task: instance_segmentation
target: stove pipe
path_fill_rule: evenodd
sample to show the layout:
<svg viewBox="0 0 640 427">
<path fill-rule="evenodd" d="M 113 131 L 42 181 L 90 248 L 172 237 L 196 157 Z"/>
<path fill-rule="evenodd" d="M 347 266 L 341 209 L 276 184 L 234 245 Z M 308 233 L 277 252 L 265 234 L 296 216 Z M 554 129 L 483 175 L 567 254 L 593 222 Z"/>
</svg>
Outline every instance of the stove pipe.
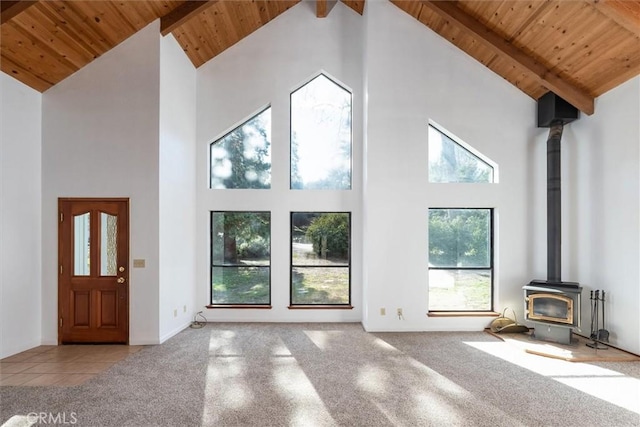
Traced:
<svg viewBox="0 0 640 427">
<path fill-rule="evenodd" d="M 551 125 L 547 142 L 547 280 L 553 282 L 561 282 L 561 169 L 561 148 L 560 144 L 564 125 L 562 121 L 556 120 Z"/>
<path fill-rule="evenodd" d="M 538 100 L 538 127 L 546 127 L 550 128 L 547 144 L 547 281 L 561 283 L 561 177 L 561 141 L 564 125 L 577 119 L 579 114 L 577 109 L 552 92 L 548 92 Z"/>
</svg>

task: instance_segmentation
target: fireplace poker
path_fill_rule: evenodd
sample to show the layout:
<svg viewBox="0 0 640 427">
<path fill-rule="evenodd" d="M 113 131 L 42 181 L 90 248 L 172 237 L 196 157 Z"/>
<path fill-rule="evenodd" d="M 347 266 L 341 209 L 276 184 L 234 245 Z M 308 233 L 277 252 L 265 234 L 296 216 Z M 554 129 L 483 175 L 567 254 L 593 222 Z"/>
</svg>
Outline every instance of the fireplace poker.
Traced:
<svg viewBox="0 0 640 427">
<path fill-rule="evenodd" d="M 594 341 L 592 342 L 586 343 L 586 345 L 597 350 L 600 349 L 608 349 L 608 347 L 602 343 L 600 335 L 604 328 L 600 329 L 599 324 L 599 316 L 600 294 L 600 290 L 595 290 L 595 292 L 592 291 L 592 296 L 593 300 L 592 307 L 592 329 L 590 338 Z M 606 336 L 608 340 L 608 330 Z"/>
<path fill-rule="evenodd" d="M 602 328 L 598 330 L 597 335 L 598 341 L 604 342 L 608 342 L 609 340 L 609 332 L 605 327 L 605 292 L 603 289 L 602 294 L 601 302 L 602 316 Z"/>
</svg>

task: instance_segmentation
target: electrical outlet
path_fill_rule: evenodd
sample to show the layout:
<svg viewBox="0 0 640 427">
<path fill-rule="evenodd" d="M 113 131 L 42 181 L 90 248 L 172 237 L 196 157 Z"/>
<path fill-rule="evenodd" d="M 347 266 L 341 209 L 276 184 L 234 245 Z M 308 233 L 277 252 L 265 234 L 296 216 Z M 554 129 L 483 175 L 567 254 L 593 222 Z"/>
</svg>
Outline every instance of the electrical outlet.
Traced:
<svg viewBox="0 0 640 427">
<path fill-rule="evenodd" d="M 174 317 L 177 317 L 177 309 L 174 309 Z"/>
<path fill-rule="evenodd" d="M 380 314 L 381 316 L 385 316 L 386 314 L 386 310 L 383 306 L 381 309 L 380 307 Z"/>
<path fill-rule="evenodd" d="M 187 307 L 185 304 L 183 307 L 183 313 L 186 313 L 187 311 Z"/>
<path fill-rule="evenodd" d="M 402 308 L 397 308 L 397 315 L 400 319 L 403 315 L 403 311 Z"/>
</svg>

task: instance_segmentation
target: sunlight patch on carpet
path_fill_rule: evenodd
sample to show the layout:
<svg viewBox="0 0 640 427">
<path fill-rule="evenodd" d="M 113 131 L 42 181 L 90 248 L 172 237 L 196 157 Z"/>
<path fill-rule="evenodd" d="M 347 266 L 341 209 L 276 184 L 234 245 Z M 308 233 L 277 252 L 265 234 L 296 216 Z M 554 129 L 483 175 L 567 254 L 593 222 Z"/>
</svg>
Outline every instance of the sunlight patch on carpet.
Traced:
<svg viewBox="0 0 640 427">
<path fill-rule="evenodd" d="M 543 376 L 551 378 L 561 383 L 600 399 L 633 412 L 640 414 L 640 380 L 615 371 L 586 363 L 572 362 L 530 354 L 515 348 L 504 342 L 465 342 L 465 344 Z"/>
<path fill-rule="evenodd" d="M 378 366 L 368 363 L 359 368 L 357 375 L 357 386 L 362 390 L 368 393 L 381 397 L 386 396 L 391 374 L 390 373 Z"/>
<path fill-rule="evenodd" d="M 5 422 L 1 427 L 29 427 L 36 423 L 38 419 L 32 416 L 24 415 L 14 415 Z"/>
<path fill-rule="evenodd" d="M 280 358 L 272 360 L 273 366 L 273 370 L 274 384 L 276 391 L 284 401 L 288 401 L 293 406 L 289 425 L 294 426 L 301 426 L 308 425 L 311 419 L 315 425 L 329 425 L 336 424 L 312 383 L 294 358 Z"/>
<path fill-rule="evenodd" d="M 305 330 L 304 333 L 319 349 L 324 350 L 328 349 L 331 341 L 339 339 L 344 335 L 344 331 L 325 331 Z"/>
</svg>

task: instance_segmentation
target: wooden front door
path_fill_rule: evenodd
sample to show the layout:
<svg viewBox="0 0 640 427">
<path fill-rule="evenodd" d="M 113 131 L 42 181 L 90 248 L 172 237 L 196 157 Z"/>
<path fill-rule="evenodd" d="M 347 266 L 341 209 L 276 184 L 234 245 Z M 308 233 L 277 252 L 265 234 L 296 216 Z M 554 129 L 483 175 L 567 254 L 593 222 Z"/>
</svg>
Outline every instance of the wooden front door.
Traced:
<svg viewBox="0 0 640 427">
<path fill-rule="evenodd" d="M 58 294 L 59 312 L 58 343 L 128 343 L 129 329 L 128 313 L 129 307 L 129 203 L 128 199 L 72 199 L 60 198 L 59 203 L 59 290 Z"/>
</svg>

